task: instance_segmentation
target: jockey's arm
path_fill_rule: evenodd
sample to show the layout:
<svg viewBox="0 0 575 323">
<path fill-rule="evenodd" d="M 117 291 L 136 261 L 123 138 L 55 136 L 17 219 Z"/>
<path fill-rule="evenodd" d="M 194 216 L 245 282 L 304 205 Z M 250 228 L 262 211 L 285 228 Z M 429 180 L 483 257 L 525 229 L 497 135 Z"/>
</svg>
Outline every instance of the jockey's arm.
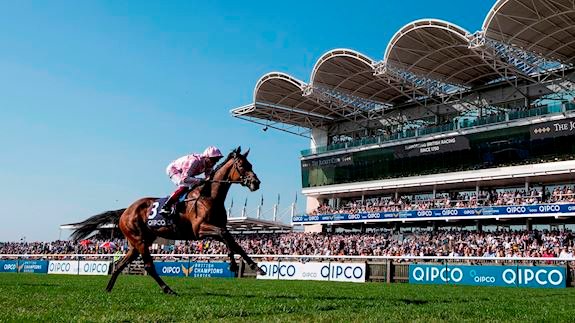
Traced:
<svg viewBox="0 0 575 323">
<path fill-rule="evenodd" d="M 203 171 L 203 165 L 199 160 L 195 160 L 190 166 L 187 172 L 187 176 L 182 182 L 188 185 L 193 186 L 200 184 L 201 182 L 205 180 L 205 179 L 198 178 L 194 177 L 198 175 Z"/>
<path fill-rule="evenodd" d="M 200 184 L 200 183 L 205 180 L 200 178 L 191 177 L 187 176 L 182 182 L 187 185 L 190 186 L 194 186 Z"/>
<path fill-rule="evenodd" d="M 211 177 L 213 174 L 214 170 L 211 168 L 209 168 L 205 170 L 204 175 L 204 176 L 206 179 L 211 178 Z"/>
</svg>

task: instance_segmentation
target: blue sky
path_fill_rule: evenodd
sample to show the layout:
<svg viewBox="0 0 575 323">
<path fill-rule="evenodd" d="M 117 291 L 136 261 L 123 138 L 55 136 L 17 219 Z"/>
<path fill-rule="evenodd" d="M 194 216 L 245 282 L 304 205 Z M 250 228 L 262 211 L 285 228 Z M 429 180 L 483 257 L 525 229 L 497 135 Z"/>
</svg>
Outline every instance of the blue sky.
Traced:
<svg viewBox="0 0 575 323">
<path fill-rule="evenodd" d="M 23 237 L 30 241 L 58 239 L 60 224 L 79 221 L 102 211 L 125 207 L 141 196 L 166 196 L 174 187 L 163 171 L 171 160 L 188 153 L 200 151 L 207 145 L 216 145 L 226 152 L 239 145 L 251 148 L 250 158 L 262 182 L 262 189 L 254 194 L 238 186 L 231 190 L 227 204 L 234 198 L 234 213 L 238 213 L 248 197 L 248 210 L 254 210 L 264 196 L 264 209 L 270 209 L 280 193 L 280 208 L 285 209 L 301 189 L 299 151 L 310 146 L 307 139 L 272 130 L 264 132 L 256 125 L 231 117 L 228 110 L 251 102 L 254 85 L 263 74 L 273 71 L 285 72 L 307 82 L 314 64 L 323 53 L 333 48 L 351 48 L 378 60 L 382 59 L 387 43 L 396 31 L 410 21 L 422 18 L 438 18 L 455 23 L 473 32 L 479 29 L 494 1 L 476 0 L 444 0 L 430 1 L 407 0 L 403 1 L 316 1 L 282 1 L 6 1 L 0 2 L 0 185 L 0 241 L 16 241 Z M 303 212 L 305 200 L 299 195 L 298 210 Z"/>
</svg>

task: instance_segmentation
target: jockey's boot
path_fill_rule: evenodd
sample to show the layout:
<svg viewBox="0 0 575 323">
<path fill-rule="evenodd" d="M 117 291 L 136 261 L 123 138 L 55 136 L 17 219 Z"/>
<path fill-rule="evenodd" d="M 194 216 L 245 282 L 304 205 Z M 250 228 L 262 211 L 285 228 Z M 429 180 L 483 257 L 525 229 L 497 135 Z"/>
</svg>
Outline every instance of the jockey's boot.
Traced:
<svg viewBox="0 0 575 323">
<path fill-rule="evenodd" d="M 159 212 L 161 214 L 165 217 L 168 218 L 172 218 L 175 212 L 173 207 L 179 196 L 181 194 L 186 190 L 186 186 L 182 186 L 172 193 L 164 205 Z"/>
</svg>

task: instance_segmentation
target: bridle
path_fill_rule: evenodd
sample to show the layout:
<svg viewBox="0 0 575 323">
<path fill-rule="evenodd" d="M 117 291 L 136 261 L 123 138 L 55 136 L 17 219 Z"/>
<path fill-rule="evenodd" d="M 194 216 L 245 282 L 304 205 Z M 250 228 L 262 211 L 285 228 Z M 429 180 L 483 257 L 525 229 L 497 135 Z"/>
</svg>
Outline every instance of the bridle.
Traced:
<svg viewBox="0 0 575 323">
<path fill-rule="evenodd" d="M 207 180 L 208 182 L 217 183 L 242 184 L 240 185 L 244 186 L 248 186 L 249 184 L 249 180 L 247 176 L 243 175 L 240 174 L 240 180 L 234 180 L 236 181 L 230 180 Z M 238 157 L 234 157 L 234 162 L 233 166 L 236 171 L 239 174 L 238 166 L 237 165 Z"/>
</svg>

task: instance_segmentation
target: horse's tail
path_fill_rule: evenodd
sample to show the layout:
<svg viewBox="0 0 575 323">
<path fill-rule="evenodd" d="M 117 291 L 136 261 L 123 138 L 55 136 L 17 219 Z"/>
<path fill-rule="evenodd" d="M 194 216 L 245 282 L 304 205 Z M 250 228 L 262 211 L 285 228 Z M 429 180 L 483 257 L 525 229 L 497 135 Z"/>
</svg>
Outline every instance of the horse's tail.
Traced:
<svg viewBox="0 0 575 323">
<path fill-rule="evenodd" d="M 93 232 L 99 229 L 102 225 L 110 224 L 118 226 L 120 217 L 126 209 L 125 207 L 124 209 L 114 210 L 107 211 L 97 215 L 95 215 L 81 222 L 75 224 L 77 227 L 72 234 L 70 238 L 74 241 L 78 241 L 87 237 Z"/>
</svg>

